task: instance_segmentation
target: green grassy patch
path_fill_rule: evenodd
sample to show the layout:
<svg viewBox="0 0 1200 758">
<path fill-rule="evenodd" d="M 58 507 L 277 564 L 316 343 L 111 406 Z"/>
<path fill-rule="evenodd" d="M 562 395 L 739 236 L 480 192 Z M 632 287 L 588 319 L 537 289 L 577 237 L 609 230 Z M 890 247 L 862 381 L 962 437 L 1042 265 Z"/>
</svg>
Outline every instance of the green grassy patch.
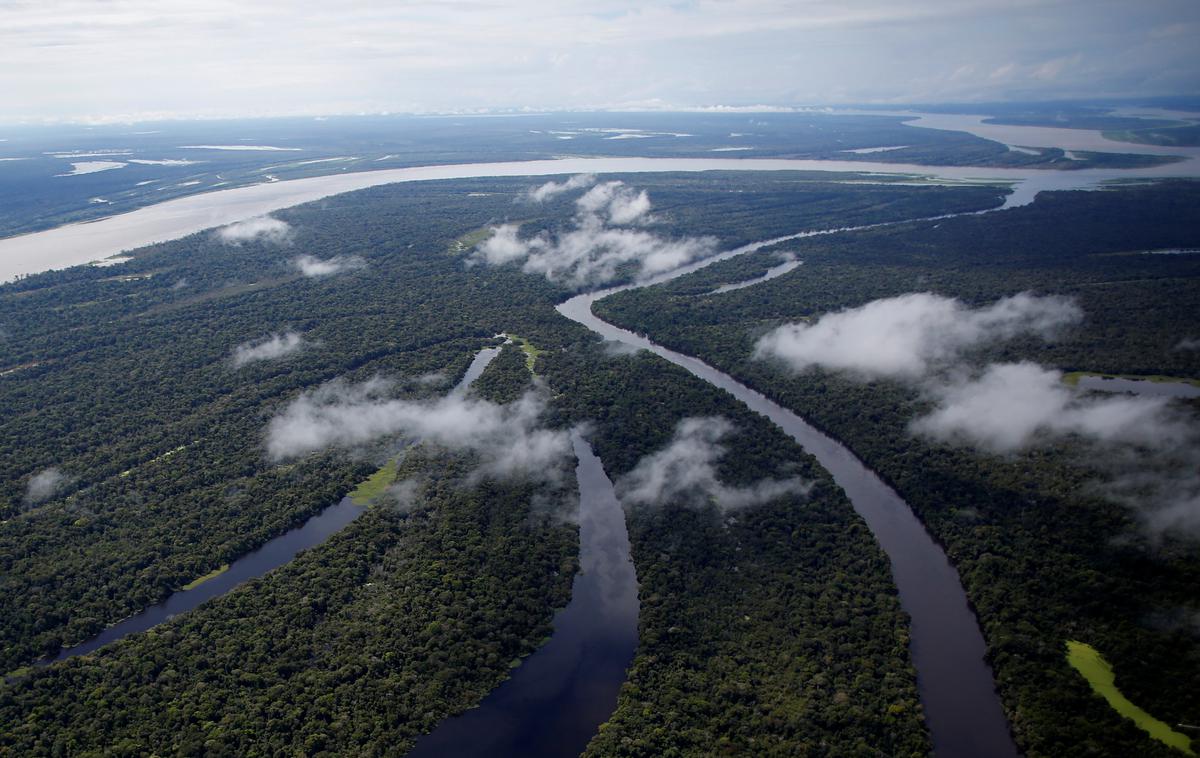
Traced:
<svg viewBox="0 0 1200 758">
<path fill-rule="evenodd" d="M 398 465 L 398 460 L 394 458 L 365 480 L 349 493 L 350 498 L 355 504 L 364 506 L 370 504 L 379 498 L 390 485 L 394 483 L 397 475 Z"/>
<path fill-rule="evenodd" d="M 218 568 L 194 580 L 183 586 L 182 590 L 191 590 L 210 580 L 211 580 L 224 573 L 230 568 L 229 564 L 224 564 Z"/>
<path fill-rule="evenodd" d="M 1096 649 L 1084 643 L 1072 640 L 1067 642 L 1067 658 L 1069 663 L 1085 677 L 1095 692 L 1103 697 L 1118 713 L 1132 720 L 1155 739 L 1190 755 L 1194 755 L 1189 737 L 1171 729 L 1169 725 L 1153 717 L 1127 699 L 1115 685 L 1115 676 L 1111 666 Z"/>
<path fill-rule="evenodd" d="M 448 248 L 448 253 L 455 256 L 465 254 L 479 244 L 488 238 L 492 233 L 492 226 L 485 226 L 462 235 L 453 241 Z"/>
<path fill-rule="evenodd" d="M 1071 386 L 1077 386 L 1082 377 L 1097 377 L 1107 379 L 1122 379 L 1138 381 L 1147 381 L 1159 383 L 1185 383 L 1200 387 L 1200 380 L 1191 378 L 1160 375 L 1113 374 L 1084 371 L 1067 372 L 1063 376 L 1063 382 Z"/>
<path fill-rule="evenodd" d="M 537 376 L 534 367 L 537 359 L 544 351 L 536 347 L 526 339 L 513 334 L 508 334 L 507 337 L 520 347 L 526 356 L 526 365 L 531 375 Z"/>
</svg>

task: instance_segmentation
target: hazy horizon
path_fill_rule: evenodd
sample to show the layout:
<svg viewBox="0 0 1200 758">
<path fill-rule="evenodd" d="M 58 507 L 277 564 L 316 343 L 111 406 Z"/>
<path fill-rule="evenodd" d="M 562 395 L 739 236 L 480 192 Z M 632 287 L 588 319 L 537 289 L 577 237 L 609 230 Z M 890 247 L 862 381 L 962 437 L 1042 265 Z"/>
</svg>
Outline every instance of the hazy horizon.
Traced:
<svg viewBox="0 0 1200 758">
<path fill-rule="evenodd" d="M 504 111 L 671 110 L 751 111 L 849 105 L 895 105 L 1189 96 L 1200 92 L 1200 59 L 1194 43 L 1200 28 L 1200 5 L 1182 0 L 1139 3 L 1028 0 L 1006 4 L 934 0 L 907 3 L 758 0 L 636 4 L 619 0 L 557 3 L 548 8 L 528 2 L 473 0 L 416 3 L 389 9 L 358 0 L 329 7 L 314 2 L 237 4 L 226 2 L 120 0 L 99 4 L 85 0 L 12 1 L 0 5 L 0 80 L 9 96 L 0 107 L 0 123 L 104 122 L 393 113 L 463 113 Z"/>
</svg>

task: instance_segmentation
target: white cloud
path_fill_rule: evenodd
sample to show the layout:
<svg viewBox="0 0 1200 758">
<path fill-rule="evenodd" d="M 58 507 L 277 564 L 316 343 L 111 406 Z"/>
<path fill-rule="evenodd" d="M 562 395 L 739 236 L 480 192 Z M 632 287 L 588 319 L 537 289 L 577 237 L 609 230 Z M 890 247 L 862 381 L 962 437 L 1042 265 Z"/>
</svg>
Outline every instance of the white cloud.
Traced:
<svg viewBox="0 0 1200 758">
<path fill-rule="evenodd" d="M 734 429 L 726 419 L 718 417 L 686 418 L 678 424 L 673 437 L 666 447 L 642 458 L 634 469 L 620 479 L 616 486 L 619 495 L 624 502 L 648 505 L 661 505 L 680 500 L 697 506 L 712 501 L 725 511 L 764 503 L 786 495 L 803 495 L 811 489 L 811 484 L 798 478 L 761 480 L 748 487 L 731 487 L 719 481 L 715 465 L 726 451 L 718 442 Z"/>
<path fill-rule="evenodd" d="M 54 466 L 41 471 L 33 476 L 28 482 L 24 500 L 27 505 L 36 505 L 51 499 L 67 484 L 71 481 L 70 477 Z"/>
<path fill-rule="evenodd" d="M 491 236 L 478 245 L 473 259 L 481 259 L 485 262 L 492 265 L 501 265 L 525 258 L 530 253 L 530 245 L 519 238 L 519 224 L 504 224 L 492 228 Z"/>
<path fill-rule="evenodd" d="M 290 242 L 292 233 L 291 227 L 284 221 L 268 216 L 260 216 L 221 227 L 216 232 L 217 237 L 227 244 L 238 245 L 249 242 L 260 241 L 271 244 L 280 245 Z"/>
<path fill-rule="evenodd" d="M 651 205 L 647 192 L 643 190 L 638 192 L 626 186 L 620 181 L 611 181 L 595 186 L 577 200 L 577 206 L 582 213 L 587 214 L 602 215 L 607 214 L 609 222 L 618 225 L 627 225 L 643 220 L 650 211 Z"/>
<path fill-rule="evenodd" d="M 860 307 L 823 315 L 814 324 L 786 324 L 761 337 L 756 346 L 755 357 L 777 359 L 796 372 L 815 367 L 847 372 L 862 378 L 890 378 L 917 379 L 960 358 L 968 349 L 1029 333 L 1048 339 L 1064 327 L 1079 321 L 1083 312 L 1069 299 L 1056 296 L 1038 297 L 1026 292 L 1004 298 L 989 307 L 971 309 L 957 300 L 928 293 L 915 293 L 870 302 Z"/>
<path fill-rule="evenodd" d="M 966 442 L 992 452 L 1011 452 L 1038 444 L 1047 444 L 1066 435 L 1079 435 L 1087 439 L 1107 443 L 1124 443 L 1162 449 L 1182 444 L 1192 435 L 1188 425 L 1170 410 L 1170 400 L 1162 397 L 1115 395 L 1100 397 L 1086 395 L 1064 384 L 1061 372 L 1044 368 L 1029 362 L 990 365 L 979 377 L 962 377 L 930 390 L 936 401 L 934 410 L 911 423 L 914 432 L 945 441 Z"/>
<path fill-rule="evenodd" d="M 245 342 L 235 347 L 232 353 L 232 360 L 235 367 L 240 367 L 251 362 L 278 359 L 298 352 L 304 348 L 305 342 L 300 334 L 293 332 L 287 332 L 283 334 L 273 334 L 264 339 Z"/>
<path fill-rule="evenodd" d="M 289 459 L 329 447 L 353 448 L 387 437 L 404 437 L 477 453 L 482 473 L 498 476 L 522 475 L 553 478 L 560 463 L 571 455 L 569 432 L 541 427 L 544 402 L 540 395 L 532 391 L 514 403 L 501 405 L 456 394 L 430 401 L 417 401 L 388 398 L 390 383 L 377 378 L 355 386 L 338 380 L 301 395 L 269 422 L 266 438 L 267 454 L 274 460 Z"/>
<path fill-rule="evenodd" d="M 340 255 L 327 259 L 320 259 L 310 255 L 302 255 L 292 260 L 292 264 L 306 277 L 318 278 L 360 269 L 366 267 L 366 261 L 360 256 L 353 255 L 349 256 Z"/>
<path fill-rule="evenodd" d="M 532 202 L 541 203 L 552 199 L 567 192 L 591 186 L 596 180 L 595 176 L 588 174 L 582 174 L 571 177 L 563 182 L 548 181 L 536 188 L 530 189 L 526 194 L 526 198 Z"/>
<path fill-rule="evenodd" d="M 476 247 L 469 261 L 498 265 L 521 261 L 523 272 L 544 275 L 548 280 L 574 287 L 594 286 L 614 280 L 624 266 L 633 266 L 638 277 L 643 279 L 715 253 L 716 241 L 712 237 L 667 239 L 645 230 L 623 228 L 610 225 L 649 221 L 650 200 L 645 192 L 635 192 L 619 182 L 607 182 L 594 187 L 578 199 L 574 227 L 554 238 L 545 233 L 522 240 L 517 224 L 505 224 L 493 228 L 491 236 Z"/>
<path fill-rule="evenodd" d="M 1200 338 L 1185 338 L 1175 345 L 1175 350 L 1200 350 Z"/>
</svg>

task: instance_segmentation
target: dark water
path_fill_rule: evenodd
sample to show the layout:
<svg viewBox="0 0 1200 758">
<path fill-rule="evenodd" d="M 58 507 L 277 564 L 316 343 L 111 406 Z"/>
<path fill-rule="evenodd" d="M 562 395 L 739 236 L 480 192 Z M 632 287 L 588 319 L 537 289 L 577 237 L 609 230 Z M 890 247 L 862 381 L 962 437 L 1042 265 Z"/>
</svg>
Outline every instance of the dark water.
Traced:
<svg viewBox="0 0 1200 758">
<path fill-rule="evenodd" d="M 162 602 L 107 628 L 94 638 L 75 646 L 63 649 L 54 657 L 38 661 L 36 665 L 42 666 L 90 653 L 101 647 L 133 634 L 146 631 L 182 613 L 192 610 L 206 601 L 225 594 L 246 581 L 260 577 L 273 570 L 288 563 L 300 552 L 322 544 L 357 518 L 365 510 L 347 497 L 308 519 L 304 524 L 277 537 L 231 563 L 227 571 L 191 589 L 177 591 Z M 477 353 L 464 376 L 451 392 L 462 394 L 500 352 L 498 348 L 486 348 Z"/>
<path fill-rule="evenodd" d="M 574 434 L 573 443 L 578 462 L 576 471 L 580 492 L 580 573 L 575 577 L 571 602 L 555 616 L 553 637 L 515 669 L 512 676 L 484 698 L 479 707 L 443 721 L 433 732 L 419 739 L 409 758 L 477 757 L 550 758 L 579 755 L 616 707 L 617 695 L 636 648 L 639 605 L 636 580 L 623 513 L 600 462 L 582 436 Z"/>
<path fill-rule="evenodd" d="M 37 665 L 46 665 L 91 652 L 131 634 L 142 632 L 169 620 L 176 615 L 193 609 L 208 600 L 225 594 L 244 582 L 261 576 L 291 561 L 299 552 L 319 545 L 357 518 L 364 509 L 356 505 L 348 497 L 310 518 L 301 526 L 272 539 L 256 550 L 234 561 L 226 572 L 189 590 L 180 590 L 169 596 L 166 600 L 106 629 L 94 638 L 73 647 L 62 649 L 55 658 L 39 661 Z"/>
<path fill-rule="evenodd" d="M 1157 382 L 1146 380 L 1136 380 L 1120 378 L 1109 378 L 1098 376 L 1081 376 L 1078 382 L 1078 388 L 1083 389 L 1119 393 L 1125 392 L 1134 394 L 1178 398 L 1189 398 L 1200 397 L 1200 387 L 1186 382 Z"/>
<path fill-rule="evenodd" d="M 558 306 L 558 312 L 607 339 L 651 351 L 729 393 L 756 412 L 770 419 L 818 460 L 845 491 L 856 511 L 863 517 L 889 559 L 902 606 L 912 619 L 910 652 L 918 675 L 918 688 L 935 752 L 948 758 L 1009 758 L 1018 755 L 997 693 L 992 672 L 984 660 L 985 642 L 953 565 L 904 501 L 846 448 L 809 425 L 797 415 L 695 358 L 671 351 L 637 335 L 604 322 L 591 313 L 592 303 L 624 287 L 578 296 Z"/>
</svg>

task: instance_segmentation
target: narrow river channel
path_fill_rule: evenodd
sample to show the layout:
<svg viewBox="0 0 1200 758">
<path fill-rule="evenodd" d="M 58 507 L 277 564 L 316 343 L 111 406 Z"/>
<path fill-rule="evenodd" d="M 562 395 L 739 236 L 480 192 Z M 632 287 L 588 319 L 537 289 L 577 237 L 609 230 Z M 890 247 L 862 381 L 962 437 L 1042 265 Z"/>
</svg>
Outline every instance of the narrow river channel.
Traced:
<svg viewBox="0 0 1200 758">
<path fill-rule="evenodd" d="M 580 571 L 575 578 L 570 603 L 555 616 L 553 637 L 521 664 L 509 679 L 487 696 L 477 708 L 446 720 L 417 743 L 409 758 L 487 758 L 491 757 L 554 758 L 579 755 L 616 707 L 618 693 L 636 649 L 639 602 L 624 514 L 600 462 L 585 439 L 575 432 L 572 441 L 578 462 L 576 471 L 580 493 Z"/>
<path fill-rule="evenodd" d="M 60 650 L 56 656 L 37 661 L 35 665 L 44 666 L 89 653 L 130 635 L 146 631 L 180 614 L 194 609 L 206 601 L 226 594 L 245 582 L 259 577 L 290 562 L 300 552 L 320 545 L 355 520 L 365 510 L 348 496 L 306 520 L 304 524 L 270 540 L 257 549 L 233 561 L 225 571 L 189 589 L 181 589 L 171 594 L 167 599 L 107 628 L 93 638 L 74 646 Z M 462 394 L 483 372 L 489 363 L 499 355 L 499 348 L 485 348 L 476 354 L 463 377 L 452 390 L 451 394 Z"/>
</svg>

